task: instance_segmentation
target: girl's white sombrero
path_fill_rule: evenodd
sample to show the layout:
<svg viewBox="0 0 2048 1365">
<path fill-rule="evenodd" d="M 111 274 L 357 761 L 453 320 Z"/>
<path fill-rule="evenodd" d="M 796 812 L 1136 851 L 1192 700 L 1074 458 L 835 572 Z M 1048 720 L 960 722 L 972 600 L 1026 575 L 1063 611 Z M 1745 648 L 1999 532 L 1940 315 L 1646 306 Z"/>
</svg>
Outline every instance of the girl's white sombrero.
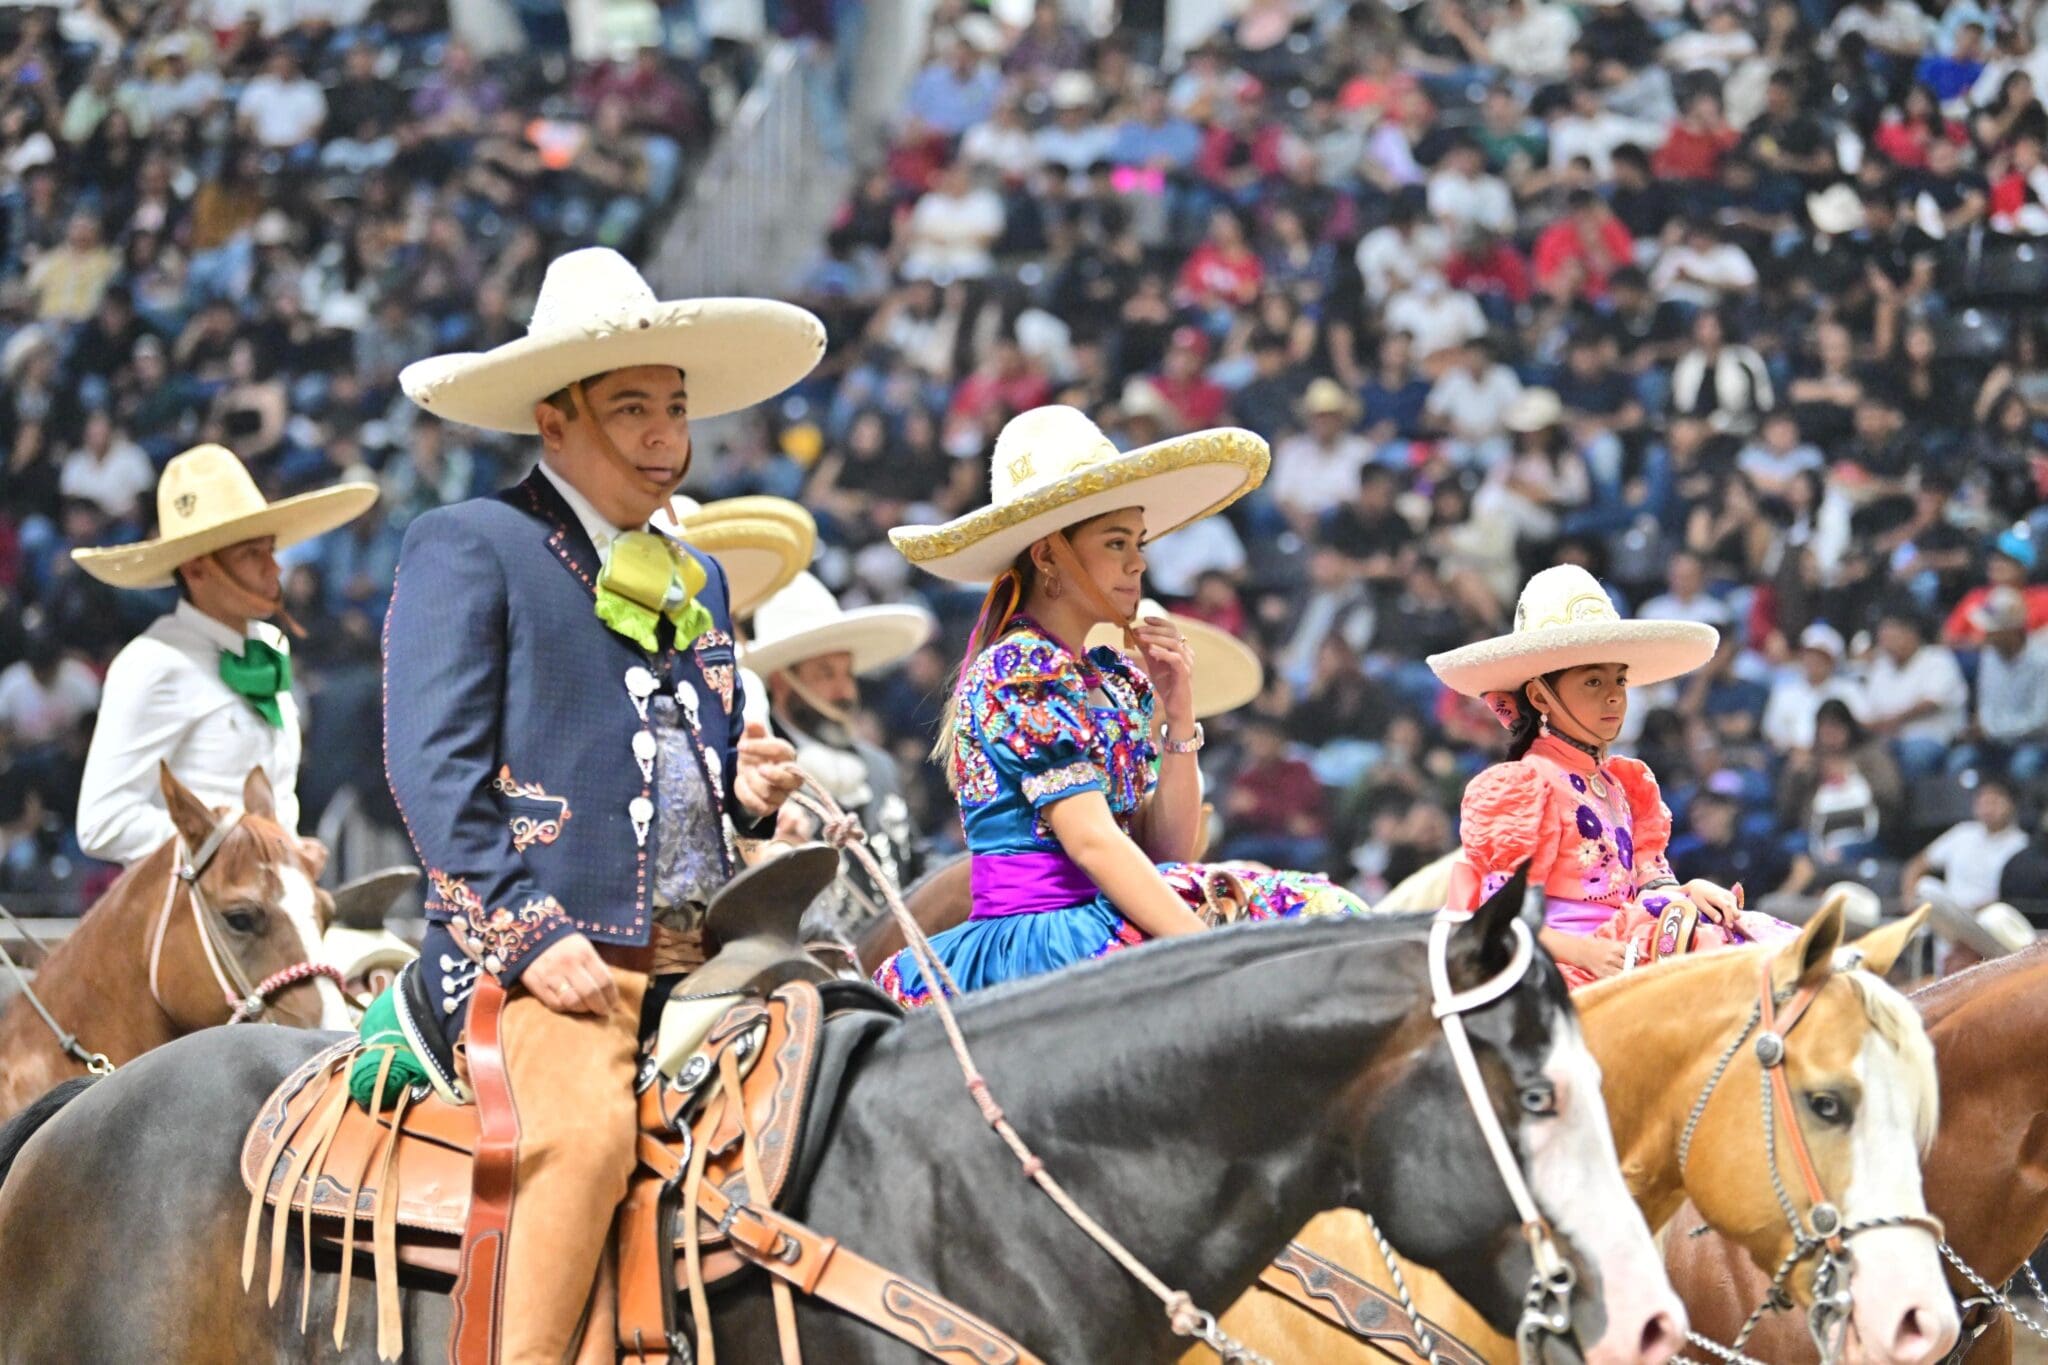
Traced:
<svg viewBox="0 0 2048 1365">
<path fill-rule="evenodd" d="M 402 389 L 417 405 L 443 419 L 498 431 L 534 434 L 533 405 L 578 381 L 622 369 L 646 365 L 672 366 L 684 372 L 691 418 L 709 418 L 759 404 L 804 379 L 825 352 L 824 325 L 806 309 L 762 298 L 658 301 L 649 285 L 624 257 L 604 247 L 569 252 L 550 264 L 538 295 L 527 335 L 485 352 L 441 355 L 409 365 L 399 374 Z"/>
<path fill-rule="evenodd" d="M 1719 645 L 1719 634 L 1713 627 L 1694 622 L 1623 620 L 1596 578 L 1579 566 L 1565 565 L 1545 569 L 1530 578 L 1517 604 L 1513 632 L 1429 657 L 1428 664 L 1447 687 L 1470 697 L 1515 690 L 1531 680 L 1562 669 L 1599 664 L 1626 664 L 1630 686 L 1646 686 L 1680 676 L 1710 661 Z"/>
<path fill-rule="evenodd" d="M 1032 543 L 1053 532 L 1106 513 L 1132 507 L 1143 509 L 1148 540 L 1221 510 L 1260 485 L 1271 462 L 1268 442 L 1250 431 L 1231 427 L 1199 431 L 1121 453 L 1084 413 L 1070 407 L 1049 405 L 1013 417 L 998 437 L 993 458 L 991 504 L 939 526 L 900 527 L 889 532 L 892 541 L 911 562 L 941 578 L 969 584 L 993 582 Z"/>
</svg>

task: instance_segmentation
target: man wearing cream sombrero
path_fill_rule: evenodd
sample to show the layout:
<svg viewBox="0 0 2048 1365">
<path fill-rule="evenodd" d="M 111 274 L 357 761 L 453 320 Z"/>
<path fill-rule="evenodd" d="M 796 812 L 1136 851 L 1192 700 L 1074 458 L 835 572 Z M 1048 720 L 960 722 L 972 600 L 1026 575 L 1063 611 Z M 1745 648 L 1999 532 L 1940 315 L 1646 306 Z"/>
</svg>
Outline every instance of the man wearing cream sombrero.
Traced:
<svg viewBox="0 0 2048 1365">
<path fill-rule="evenodd" d="M 274 792 L 278 823 L 296 832 L 301 736 L 287 638 L 268 621 L 283 612 L 277 551 L 341 526 L 366 511 L 378 497 L 375 484 L 350 483 L 268 503 L 238 457 L 219 445 L 203 445 L 180 454 L 167 465 L 158 485 L 158 537 L 134 545 L 73 551 L 73 559 L 90 575 L 117 588 L 140 590 L 179 586 L 180 602 L 119 652 L 109 669 L 81 783 L 76 830 L 87 855 L 124 864 L 152 853 L 175 833 L 159 789 L 158 764 L 165 763 L 208 806 L 239 807 L 250 770 L 262 766 Z"/>
<path fill-rule="evenodd" d="M 1203 827 L 1194 659 L 1183 631 L 1169 619 L 1141 614 L 1145 542 L 1222 509 L 1259 486 L 1271 459 L 1264 439 L 1241 429 L 1206 429 L 1121 453 L 1083 413 L 1058 405 L 1024 412 L 1003 428 L 993 453 L 992 504 L 941 526 L 897 528 L 890 538 L 909 560 L 939 577 L 968 584 L 992 581 L 933 756 L 946 764 L 972 860 L 972 918 L 932 939 L 937 955 L 964 990 L 1053 970 L 1151 938 L 1199 931 L 1214 903 L 1212 869 L 1196 862 Z M 1262 872 L 1236 877 L 1231 896 L 1251 919 L 1364 908 L 1313 873 Z M 878 984 L 904 1004 L 924 1004 L 932 989 L 914 959 L 900 953 L 877 972 Z M 1111 625 L 1130 651 L 1084 647 L 1091 630 Z"/>
<path fill-rule="evenodd" d="M 1520 594 L 1511 633 L 1429 657 L 1429 666 L 1452 691 L 1484 700 L 1509 731 L 1508 760 L 1473 777 L 1462 800 L 1459 853 L 1451 869 L 1449 908 L 1473 910 L 1524 866 L 1547 898 L 1543 941 L 1574 988 L 1642 962 L 1710 946 L 1790 937 L 1793 928 L 1744 908 L 1743 892 L 1700 880 L 1681 883 L 1665 856 L 1673 825 L 1653 772 L 1639 760 L 1608 753 L 1626 721 L 1628 690 L 1682 676 L 1713 658 L 1720 637 L 1712 627 L 1692 622 L 1623 620 L 1597 579 L 1580 567 L 1563 564 L 1534 574 Z"/>
<path fill-rule="evenodd" d="M 864 829 L 866 845 L 898 888 L 909 885 L 922 871 L 923 849 L 902 792 L 894 758 L 860 737 L 855 728 L 860 701 L 859 679 L 894 666 L 920 649 L 936 631 L 935 619 L 922 606 L 878 605 L 845 610 L 825 585 L 806 571 L 760 608 L 743 662 L 765 680 L 775 732 L 795 745 L 798 761 Z M 865 870 L 849 866 L 805 923 L 807 936 L 851 939 L 868 921 L 887 912 L 880 889 L 869 883 Z M 815 824 L 803 811 L 785 810 L 779 837 L 816 837 Z"/>
<path fill-rule="evenodd" d="M 527 335 L 486 353 L 439 356 L 407 367 L 399 381 L 411 400 L 442 419 L 539 438 L 540 465 L 503 494 L 425 513 L 409 526 L 386 628 L 386 756 L 392 790 L 429 879 L 423 963 L 454 962 L 449 971 L 408 969 L 391 998 L 404 1036 L 438 1090 L 466 1098 L 470 1082 L 451 1051 L 476 1010 L 496 1015 L 509 1096 L 484 1086 L 478 1102 L 515 1111 L 519 1134 L 509 1235 L 472 1244 L 459 1290 L 514 1307 L 496 1323 L 464 1319 L 453 1358 L 556 1365 L 574 1344 L 587 1302 L 594 1332 L 607 1332 L 605 1295 L 591 1296 L 613 1208 L 634 1165 L 637 1029 L 649 980 L 701 962 L 704 906 L 734 871 L 723 820 L 764 834 L 799 779 L 791 746 L 741 719 L 728 579 L 717 560 L 654 526 L 691 466 L 690 420 L 746 409 L 801 381 L 823 353 L 823 326 L 804 309 L 760 299 L 663 301 L 617 252 L 589 248 L 556 259 L 545 275 Z"/>
</svg>

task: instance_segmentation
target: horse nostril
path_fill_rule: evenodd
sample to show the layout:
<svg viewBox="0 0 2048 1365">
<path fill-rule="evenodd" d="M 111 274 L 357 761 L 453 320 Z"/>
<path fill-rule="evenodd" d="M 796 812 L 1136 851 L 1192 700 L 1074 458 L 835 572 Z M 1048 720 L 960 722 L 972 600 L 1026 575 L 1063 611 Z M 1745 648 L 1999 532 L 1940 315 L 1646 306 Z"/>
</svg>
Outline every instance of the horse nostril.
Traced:
<svg viewBox="0 0 2048 1365">
<path fill-rule="evenodd" d="M 1903 1365 L 1917 1365 L 1921 1362 L 1934 1360 L 1939 1343 L 1921 1308 L 1916 1306 L 1905 1309 L 1895 1331 L 1891 1358 Z"/>
<path fill-rule="evenodd" d="M 1684 1334 L 1674 1316 L 1667 1311 L 1660 1311 L 1650 1318 L 1643 1328 L 1637 1354 L 1639 1358 L 1650 1365 L 1659 1365 L 1675 1356 L 1684 1344 Z"/>
</svg>

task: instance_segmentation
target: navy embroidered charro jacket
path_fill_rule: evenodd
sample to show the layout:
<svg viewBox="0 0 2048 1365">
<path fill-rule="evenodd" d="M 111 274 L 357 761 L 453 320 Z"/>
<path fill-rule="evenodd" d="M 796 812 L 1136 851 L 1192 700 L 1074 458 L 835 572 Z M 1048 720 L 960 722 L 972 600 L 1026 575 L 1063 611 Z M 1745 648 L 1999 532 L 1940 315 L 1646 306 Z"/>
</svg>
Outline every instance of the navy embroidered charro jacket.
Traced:
<svg viewBox="0 0 2048 1365">
<path fill-rule="evenodd" d="M 595 616 L 596 549 L 561 495 L 539 470 L 501 494 L 430 511 L 411 523 L 404 542 L 384 634 L 385 760 L 391 788 L 429 882 L 426 912 L 508 987 L 539 952 L 574 929 L 599 942 L 642 946 L 651 939 L 654 793 L 645 702 L 649 690 L 672 691 L 681 699 L 707 779 L 743 832 L 759 824 L 732 798 L 730 784 L 742 728 L 726 581 L 716 562 L 698 554 L 709 579 L 700 597 L 715 627 L 679 651 L 662 623 L 660 653 L 650 655 Z"/>
</svg>

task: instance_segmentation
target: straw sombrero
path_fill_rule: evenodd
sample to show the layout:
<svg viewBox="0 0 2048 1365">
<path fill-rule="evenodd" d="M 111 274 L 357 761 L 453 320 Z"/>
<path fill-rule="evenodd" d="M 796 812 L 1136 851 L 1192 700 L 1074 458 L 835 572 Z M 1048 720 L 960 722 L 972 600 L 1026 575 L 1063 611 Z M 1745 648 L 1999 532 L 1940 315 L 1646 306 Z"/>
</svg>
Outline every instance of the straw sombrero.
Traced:
<svg viewBox="0 0 2048 1365">
<path fill-rule="evenodd" d="M 852 654 L 854 673 L 863 675 L 889 667 L 916 652 L 933 636 L 937 621 L 925 608 L 908 605 L 880 605 L 845 610 L 822 582 L 805 571 L 758 609 L 753 625 L 753 643 L 746 649 L 742 662 L 764 677 L 809 659 L 842 652 Z"/>
<path fill-rule="evenodd" d="M 1111 511 L 1141 507 L 1149 540 L 1229 506 L 1262 483 L 1271 460 L 1266 439 L 1237 427 L 1197 431 L 1121 453 L 1086 415 L 1071 407 L 1047 405 L 1013 417 L 997 438 L 991 473 L 991 504 L 939 526 L 899 527 L 890 532 L 891 541 L 913 563 L 939 577 L 962 583 L 987 583 L 1001 575 L 1027 546 L 1051 533 Z"/>
<path fill-rule="evenodd" d="M 400 374 L 401 388 L 420 407 L 446 420 L 515 434 L 535 434 L 534 405 L 577 381 L 640 365 L 674 366 L 686 375 L 691 418 L 703 419 L 747 408 L 782 392 L 805 377 L 825 352 L 825 330 L 814 314 L 790 304 L 760 299 L 657 300 L 651 287 L 624 257 L 607 248 L 588 248 L 568 253 L 549 264 L 526 335 L 486 352 L 441 355 L 409 365 Z"/>
<path fill-rule="evenodd" d="M 786 499 L 763 496 L 736 497 L 703 504 L 678 494 L 656 524 L 674 526 L 688 544 L 717 560 L 727 575 L 731 614 L 736 621 L 746 619 L 796 578 L 812 560 L 816 541 L 816 525 L 808 510 Z"/>
<path fill-rule="evenodd" d="M 2036 933 L 2031 923 L 2009 903 L 1996 902 L 1974 912 L 1967 911 L 1944 898 L 1930 898 L 1933 926 L 1938 934 L 1960 944 L 1986 959 L 2001 957 L 2028 947 L 2035 941 Z"/>
<path fill-rule="evenodd" d="M 1264 685 L 1264 671 L 1258 654 L 1234 635 L 1205 621 L 1167 612 L 1159 602 L 1149 598 L 1139 603 L 1138 618 L 1166 617 L 1180 629 L 1193 653 L 1195 666 L 1193 683 L 1195 718 L 1204 720 L 1234 711 L 1256 699 Z M 1122 647 L 1122 634 L 1114 624 L 1097 625 L 1086 640 L 1087 647 Z"/>
<path fill-rule="evenodd" d="M 1694 622 L 1622 620 L 1599 581 L 1579 565 L 1559 565 L 1540 571 L 1527 582 L 1518 601 L 1513 632 L 1428 657 L 1428 664 L 1444 684 L 1460 694 L 1477 697 L 1517 690 L 1532 679 L 1563 669 L 1605 663 L 1627 664 L 1630 686 L 1646 686 L 1680 676 L 1710 661 L 1719 645 L 1719 634 L 1713 627 Z"/>
<path fill-rule="evenodd" d="M 165 468 L 157 486 L 158 538 L 118 547 L 72 550 L 72 559 L 90 576 L 121 589 L 153 589 L 171 585 L 177 566 L 246 541 L 274 536 L 278 550 L 305 541 L 341 526 L 370 509 L 379 495 L 375 483 L 351 482 L 268 503 L 240 459 L 221 445 L 203 444 L 177 455 Z"/>
</svg>

